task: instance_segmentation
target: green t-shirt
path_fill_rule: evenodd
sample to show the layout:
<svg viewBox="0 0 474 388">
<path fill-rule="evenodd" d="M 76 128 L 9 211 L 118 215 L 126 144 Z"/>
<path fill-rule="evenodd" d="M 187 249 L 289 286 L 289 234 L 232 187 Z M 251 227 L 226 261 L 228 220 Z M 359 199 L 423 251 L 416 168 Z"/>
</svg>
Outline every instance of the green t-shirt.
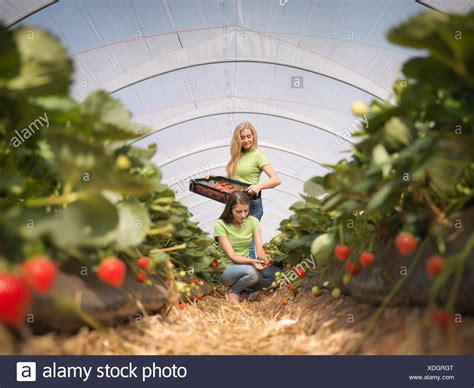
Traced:
<svg viewBox="0 0 474 388">
<path fill-rule="evenodd" d="M 257 149 L 244 153 L 243 153 L 236 166 L 230 179 L 236 180 L 253 185 L 258 184 L 262 170 L 262 167 L 269 164 L 268 160 L 264 154 L 258 149 Z"/>
<path fill-rule="evenodd" d="M 215 223 L 214 230 L 214 234 L 216 237 L 221 236 L 227 236 L 236 254 L 240 256 L 248 257 L 250 244 L 253 238 L 253 232 L 260 229 L 260 224 L 258 219 L 252 216 L 248 216 L 239 229 L 233 224 L 228 224 L 220 219 Z M 222 249 L 221 261 L 228 264 L 233 263 L 231 259 L 226 255 Z"/>
</svg>

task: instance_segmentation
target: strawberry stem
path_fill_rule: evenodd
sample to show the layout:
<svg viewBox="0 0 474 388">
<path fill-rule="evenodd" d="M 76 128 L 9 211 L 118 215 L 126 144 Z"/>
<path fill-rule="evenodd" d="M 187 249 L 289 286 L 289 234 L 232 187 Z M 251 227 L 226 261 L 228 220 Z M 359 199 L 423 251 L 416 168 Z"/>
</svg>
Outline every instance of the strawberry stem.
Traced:
<svg viewBox="0 0 474 388">
<path fill-rule="evenodd" d="M 25 201 L 26 206 L 31 207 L 37 207 L 57 205 L 62 205 L 69 204 L 78 200 L 86 197 L 88 194 L 81 192 L 79 193 L 70 193 L 62 195 L 38 198 L 31 198 Z"/>
<path fill-rule="evenodd" d="M 402 287 L 408 278 L 411 276 L 415 269 L 421 256 L 422 251 L 428 240 L 426 237 L 421 244 L 419 248 L 408 269 L 406 276 L 403 276 L 395 285 L 372 316 L 369 321 L 366 329 L 359 339 L 356 342 L 353 346 L 349 346 L 341 352 L 344 354 L 354 354 L 358 352 L 363 343 L 375 327 L 378 320 L 381 316 L 385 309 L 392 299 L 398 292 Z"/>
<path fill-rule="evenodd" d="M 465 245 L 462 251 L 460 252 L 456 256 L 457 265 L 455 275 L 454 283 L 451 289 L 446 306 L 448 311 L 454 311 L 454 305 L 460 289 L 462 281 L 462 277 L 465 265 L 470 254 L 474 248 L 474 233 L 473 233 Z"/>
<path fill-rule="evenodd" d="M 173 247 L 161 248 L 150 249 L 149 253 L 166 252 L 174 251 L 179 250 L 186 249 L 187 246 L 186 243 L 184 243 Z"/>
<path fill-rule="evenodd" d="M 343 244 L 344 242 L 343 231 L 343 227 L 341 222 L 339 225 L 339 232 L 340 244 Z"/>
</svg>

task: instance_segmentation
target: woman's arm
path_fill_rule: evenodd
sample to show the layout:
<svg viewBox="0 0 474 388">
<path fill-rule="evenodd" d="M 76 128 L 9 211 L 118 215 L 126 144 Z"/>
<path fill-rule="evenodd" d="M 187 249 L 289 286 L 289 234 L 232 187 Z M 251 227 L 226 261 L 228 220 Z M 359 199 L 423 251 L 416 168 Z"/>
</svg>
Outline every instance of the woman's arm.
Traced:
<svg viewBox="0 0 474 388">
<path fill-rule="evenodd" d="M 262 189 L 268 189 L 273 188 L 279 185 L 281 182 L 280 178 L 278 174 L 273 168 L 270 164 L 269 164 L 262 166 L 262 169 L 269 178 L 269 179 L 263 182 L 261 182 L 256 185 L 252 185 L 246 190 L 250 193 L 254 193 L 258 194 Z"/>
<path fill-rule="evenodd" d="M 254 237 L 254 242 L 257 255 L 257 259 L 258 258 L 262 260 L 267 260 L 268 258 L 264 250 L 262 241 L 261 230 L 259 229 L 255 230 L 253 235 Z"/>
<path fill-rule="evenodd" d="M 218 236 L 218 241 L 221 246 L 226 254 L 234 263 L 239 264 L 248 264 L 255 265 L 255 264 L 260 262 L 260 260 L 256 260 L 241 256 L 235 254 L 234 250 L 232 246 L 228 237 L 226 236 Z"/>
</svg>

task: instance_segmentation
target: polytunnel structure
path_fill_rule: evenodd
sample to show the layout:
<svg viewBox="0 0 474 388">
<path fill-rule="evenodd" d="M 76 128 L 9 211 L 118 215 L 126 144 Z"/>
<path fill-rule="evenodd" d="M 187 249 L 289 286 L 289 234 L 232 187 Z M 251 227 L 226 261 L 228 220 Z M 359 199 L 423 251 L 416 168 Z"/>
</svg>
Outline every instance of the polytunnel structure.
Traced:
<svg viewBox="0 0 474 388">
<path fill-rule="evenodd" d="M 474 339 L 474 0 L 0 0 L 0 354 L 154 355 L 324 355 L 472 355 Z M 375 385 L 405 386 L 409 374 L 428 370 L 422 378 L 472 386 L 472 368 L 464 358 L 407 360 L 406 364 L 329 357 L 328 364 L 314 358 L 215 359 L 183 359 L 181 373 L 192 367 L 187 383 L 250 386 L 313 386 L 316 379 L 323 386 Z M 0 386 L 13 381 L 14 364 L 0 362 Z M 17 378 L 26 376 L 30 361 L 16 366 Z M 153 378 L 164 369 L 153 360 Z M 180 382 L 166 377 L 162 385 Z M 126 365 L 108 371 L 125 371 Z"/>
<path fill-rule="evenodd" d="M 203 229 L 210 232 L 221 207 L 212 201 L 188 192 L 189 179 L 208 174 L 225 175 L 225 166 L 228 161 L 231 134 L 238 123 L 249 120 L 258 131 L 260 147 L 280 176 L 282 185 L 263 193 L 265 212 L 263 220 L 264 240 L 274 235 L 280 220 L 288 216 L 288 207 L 299 198 L 305 181 L 316 175 L 324 175 L 328 170 L 325 164 L 332 164 L 345 157 L 348 148 L 354 140 L 352 134 L 365 123 L 352 115 L 350 107 L 356 101 L 386 100 L 390 97 L 392 83 L 400 76 L 401 64 L 414 55 L 415 51 L 394 46 L 384 38 L 391 27 L 429 7 L 463 13 L 469 8 L 470 1 L 353 1 L 238 0 L 118 1 L 0 1 L 1 20 L 12 28 L 21 25 L 38 26 L 58 37 L 74 59 L 75 79 L 71 96 L 80 101 L 94 90 L 104 89 L 124 102 L 136 121 L 152 128 L 152 132 L 133 142 L 141 148 L 156 142 L 160 150 L 153 159 L 163 172 L 163 181 L 173 187 L 179 200 L 188 206 Z"/>
</svg>

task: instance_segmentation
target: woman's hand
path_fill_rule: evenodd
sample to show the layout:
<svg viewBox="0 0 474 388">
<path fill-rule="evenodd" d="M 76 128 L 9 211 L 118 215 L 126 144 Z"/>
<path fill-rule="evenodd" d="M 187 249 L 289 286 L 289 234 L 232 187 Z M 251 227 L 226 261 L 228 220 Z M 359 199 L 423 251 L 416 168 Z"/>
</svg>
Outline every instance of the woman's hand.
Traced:
<svg viewBox="0 0 474 388">
<path fill-rule="evenodd" d="M 247 188 L 247 192 L 250 194 L 253 194 L 258 195 L 261 190 L 261 186 L 258 184 L 256 185 L 251 185 Z"/>
<path fill-rule="evenodd" d="M 260 271 L 265 269 L 269 265 L 264 260 L 254 259 L 256 260 L 251 260 L 253 261 L 252 265 L 254 265 L 256 269 Z"/>
</svg>

